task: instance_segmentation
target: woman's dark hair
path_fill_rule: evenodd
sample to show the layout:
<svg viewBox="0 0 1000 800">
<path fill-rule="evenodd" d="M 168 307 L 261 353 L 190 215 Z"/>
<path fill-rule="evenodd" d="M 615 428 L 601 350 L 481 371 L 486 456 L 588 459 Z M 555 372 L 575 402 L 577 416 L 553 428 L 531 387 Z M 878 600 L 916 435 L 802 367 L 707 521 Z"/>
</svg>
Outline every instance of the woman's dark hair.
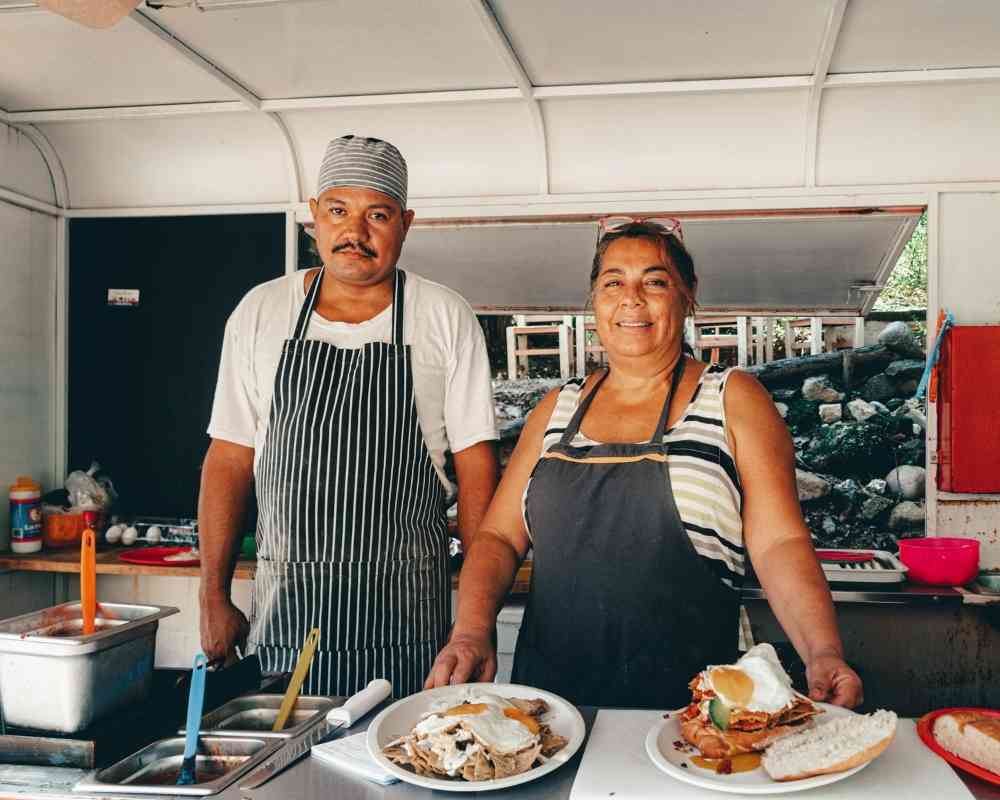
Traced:
<svg viewBox="0 0 1000 800">
<path fill-rule="evenodd" d="M 598 278 L 605 253 L 612 242 L 624 238 L 643 238 L 654 242 L 661 248 L 666 258 L 676 271 L 684 285 L 684 292 L 689 302 L 689 310 L 693 313 L 695 306 L 694 298 L 697 281 L 692 257 L 681 240 L 673 234 L 666 233 L 654 225 L 641 222 L 634 222 L 620 229 L 607 233 L 599 239 L 594 255 L 590 277 L 590 285 L 592 290 Z M 688 343 L 684 341 L 683 348 L 686 353 L 693 354 L 693 350 Z"/>
<path fill-rule="evenodd" d="M 665 233 L 654 225 L 641 222 L 635 222 L 615 231 L 607 233 L 599 239 L 592 264 L 590 283 L 592 289 L 599 275 L 604 255 L 611 243 L 621 238 L 644 238 L 652 241 L 663 249 L 668 260 L 673 265 L 685 285 L 689 297 L 693 300 L 697 280 L 692 257 L 680 239 L 673 234 Z"/>
</svg>

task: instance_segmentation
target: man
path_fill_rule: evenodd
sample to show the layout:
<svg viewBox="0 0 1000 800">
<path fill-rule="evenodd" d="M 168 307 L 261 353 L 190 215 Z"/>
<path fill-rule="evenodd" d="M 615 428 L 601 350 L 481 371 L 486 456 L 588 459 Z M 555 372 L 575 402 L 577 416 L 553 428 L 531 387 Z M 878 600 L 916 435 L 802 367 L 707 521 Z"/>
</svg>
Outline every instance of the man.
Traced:
<svg viewBox="0 0 1000 800">
<path fill-rule="evenodd" d="M 258 501 L 258 560 L 248 641 L 266 671 L 291 671 L 310 629 L 320 628 L 320 640 L 304 690 L 319 695 L 350 695 L 376 676 L 389 679 L 399 697 L 419 690 L 450 625 L 450 589 L 447 572 L 446 497 L 453 489 L 443 472 L 445 450 L 452 450 L 458 486 L 459 529 L 465 540 L 475 532 L 496 487 L 495 427 L 488 360 L 481 330 L 469 306 L 456 293 L 395 266 L 415 212 L 406 209 L 407 166 L 396 147 L 379 139 L 345 136 L 328 144 L 311 208 L 323 268 L 280 278 L 251 289 L 227 323 L 200 495 L 201 563 L 201 643 L 209 659 L 222 659 L 247 633 L 248 621 L 231 602 L 230 588 L 245 504 L 253 487 Z"/>
</svg>

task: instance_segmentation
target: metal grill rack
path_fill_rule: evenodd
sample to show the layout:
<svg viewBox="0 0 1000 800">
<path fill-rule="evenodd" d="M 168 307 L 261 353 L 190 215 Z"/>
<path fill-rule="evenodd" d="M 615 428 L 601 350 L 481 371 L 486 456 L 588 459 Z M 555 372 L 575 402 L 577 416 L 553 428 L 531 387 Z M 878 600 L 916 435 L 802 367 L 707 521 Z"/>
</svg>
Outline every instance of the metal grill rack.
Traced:
<svg viewBox="0 0 1000 800">
<path fill-rule="evenodd" d="M 905 579 L 907 568 L 895 555 L 886 551 L 872 550 L 850 550 L 842 552 L 873 555 L 873 559 L 862 563 L 822 561 L 821 566 L 829 582 L 834 583 L 900 583 Z"/>
</svg>

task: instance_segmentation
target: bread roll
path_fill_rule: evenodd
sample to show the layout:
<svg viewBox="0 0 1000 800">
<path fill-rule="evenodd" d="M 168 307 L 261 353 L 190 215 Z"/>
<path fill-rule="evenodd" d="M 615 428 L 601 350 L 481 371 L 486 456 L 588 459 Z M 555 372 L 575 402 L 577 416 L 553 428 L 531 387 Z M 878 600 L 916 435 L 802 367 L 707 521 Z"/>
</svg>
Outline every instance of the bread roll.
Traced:
<svg viewBox="0 0 1000 800">
<path fill-rule="evenodd" d="M 945 749 L 965 760 L 991 771 L 1000 774 L 1000 719 L 972 712 L 953 712 L 939 716 L 934 722 L 933 731 L 934 738 Z"/>
<path fill-rule="evenodd" d="M 893 712 L 880 710 L 869 716 L 854 714 L 836 719 L 781 739 L 770 746 L 764 753 L 762 764 L 769 776 L 775 781 L 789 781 L 849 770 L 873 760 L 889 746 L 896 729 L 897 717 Z"/>
</svg>

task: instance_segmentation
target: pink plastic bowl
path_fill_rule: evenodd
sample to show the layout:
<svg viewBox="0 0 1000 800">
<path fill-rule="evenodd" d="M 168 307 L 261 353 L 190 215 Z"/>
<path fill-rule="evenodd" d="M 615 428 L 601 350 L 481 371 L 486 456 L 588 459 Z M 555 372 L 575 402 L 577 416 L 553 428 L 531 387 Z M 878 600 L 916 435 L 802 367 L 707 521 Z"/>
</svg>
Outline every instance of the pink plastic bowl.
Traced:
<svg viewBox="0 0 1000 800">
<path fill-rule="evenodd" d="M 912 581 L 924 584 L 943 586 L 961 586 L 975 578 L 979 570 L 980 543 L 977 539 L 953 537 L 928 537 L 899 540 L 899 558 L 908 568 L 907 577 Z"/>
</svg>

